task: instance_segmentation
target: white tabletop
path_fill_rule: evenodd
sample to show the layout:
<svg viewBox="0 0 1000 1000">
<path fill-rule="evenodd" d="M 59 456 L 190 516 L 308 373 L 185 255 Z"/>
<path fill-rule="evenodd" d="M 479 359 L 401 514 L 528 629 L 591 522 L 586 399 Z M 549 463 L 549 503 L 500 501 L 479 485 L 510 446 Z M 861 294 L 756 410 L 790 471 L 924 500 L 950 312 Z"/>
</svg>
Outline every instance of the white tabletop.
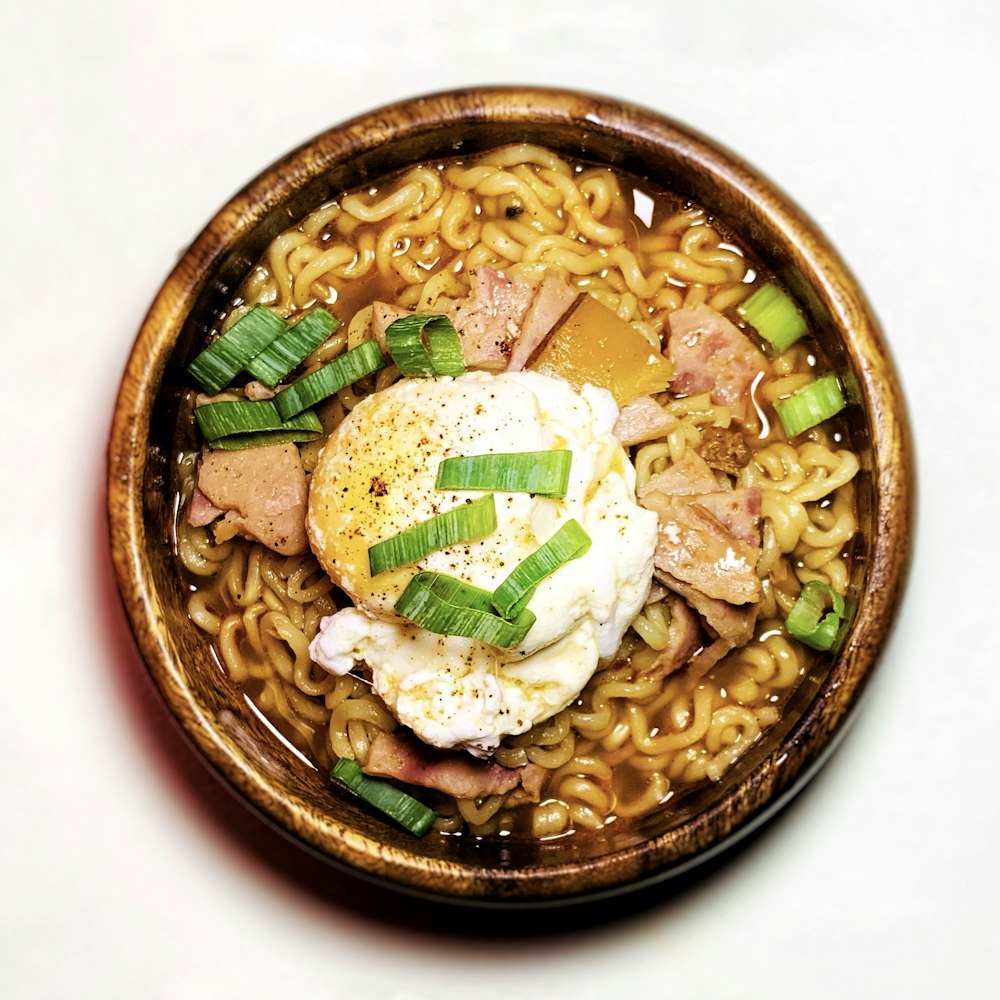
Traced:
<svg viewBox="0 0 1000 1000">
<path fill-rule="evenodd" d="M 654 2 L 650 0 L 473 3 L 193 2 L 39 2 L 3 4 L 2 133 L 3 442 L 3 721 L 0 725 L 0 993 L 12 998 L 357 996 L 390 1000 L 637 997 L 790 998 L 986 996 L 1000 970 L 997 760 L 1000 665 L 992 635 L 998 615 L 994 522 L 1000 514 L 998 255 L 998 17 L 991 3 Z M 498 81 L 576 86 L 654 107 L 711 134 L 776 180 L 824 229 L 861 279 L 889 336 L 908 396 L 920 461 L 919 526 L 909 588 L 896 631 L 848 739 L 810 787 L 762 835 L 694 881 L 604 905 L 600 919 L 575 913 L 471 915 L 392 896 L 339 875 L 291 846 L 226 793 L 178 738 L 134 651 L 111 580 L 103 523 L 103 449 L 118 380 L 138 324 L 178 253 L 228 196 L 279 155 L 330 125 L 394 99 L 448 87 Z"/>
</svg>

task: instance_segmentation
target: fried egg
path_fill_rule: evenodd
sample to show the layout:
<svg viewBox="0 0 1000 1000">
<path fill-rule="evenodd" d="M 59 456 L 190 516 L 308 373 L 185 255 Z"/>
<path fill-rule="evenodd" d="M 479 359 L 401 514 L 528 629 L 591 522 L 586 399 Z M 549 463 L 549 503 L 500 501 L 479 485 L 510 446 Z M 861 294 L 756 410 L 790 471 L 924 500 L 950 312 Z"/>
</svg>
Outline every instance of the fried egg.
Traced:
<svg viewBox="0 0 1000 1000">
<path fill-rule="evenodd" d="M 487 755 L 507 736 L 523 732 L 569 705 L 579 694 L 601 661 L 613 655 L 648 594 L 657 532 L 657 516 L 635 503 L 635 471 L 612 431 L 619 410 L 609 392 L 586 385 L 578 392 L 562 381 L 533 372 L 471 372 L 457 378 L 408 378 L 359 402 L 330 437 L 311 478 L 307 523 L 311 545 L 321 564 L 356 605 L 324 619 L 310 650 L 315 662 L 339 675 L 364 662 L 371 669 L 373 687 L 396 717 L 429 744 Z M 497 529 L 484 539 L 437 550 L 413 564 L 371 576 L 368 547 L 483 493 L 435 487 L 438 465 L 449 456 L 569 449 L 573 453 L 567 495 L 557 499 L 518 493 L 496 492 Z M 528 605 L 537 621 L 514 649 L 500 649 L 474 639 L 434 634 L 408 622 L 394 611 L 395 602 L 416 571 L 435 570 L 492 592 L 516 566 L 574 517 L 593 543 L 585 555 L 560 567 L 538 585 Z"/>
</svg>

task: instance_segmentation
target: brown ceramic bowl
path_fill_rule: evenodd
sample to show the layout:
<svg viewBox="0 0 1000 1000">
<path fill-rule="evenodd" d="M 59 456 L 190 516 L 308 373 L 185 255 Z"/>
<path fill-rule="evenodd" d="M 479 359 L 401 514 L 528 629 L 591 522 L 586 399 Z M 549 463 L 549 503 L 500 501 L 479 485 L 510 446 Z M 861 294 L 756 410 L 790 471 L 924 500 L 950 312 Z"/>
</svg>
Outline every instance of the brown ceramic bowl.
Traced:
<svg viewBox="0 0 1000 1000">
<path fill-rule="evenodd" d="M 108 492 L 111 545 L 119 588 L 138 646 L 165 701 L 204 758 L 241 796 L 296 840 L 341 866 L 410 891 L 461 901 L 495 903 L 564 902 L 632 888 L 685 871 L 755 828 L 808 780 L 842 735 L 887 638 L 903 585 L 910 541 L 912 500 L 910 448 L 901 391 L 876 321 L 849 270 L 811 221 L 777 189 L 740 159 L 692 130 L 648 110 L 587 94 L 530 88 L 489 88 L 434 95 L 389 106 L 333 128 L 276 162 L 226 204 L 186 251 L 158 294 L 140 330 L 122 381 L 109 445 Z M 332 789 L 324 775 L 304 765 L 249 711 L 239 690 L 218 670 L 205 640 L 185 615 L 185 595 L 169 545 L 172 508 L 170 461 L 183 369 L 233 290 L 272 237 L 325 199 L 416 162 L 473 152 L 515 141 L 538 142 L 566 155 L 615 166 L 695 200 L 727 223 L 797 295 L 837 369 L 855 373 L 863 405 L 850 407 L 853 437 L 863 456 L 858 492 L 862 521 L 862 554 L 857 561 L 861 597 L 852 629 L 839 655 L 802 679 L 780 722 L 721 781 L 631 827 L 582 844 L 571 838 L 545 843 L 471 841 L 467 838 L 413 838 Z"/>
</svg>

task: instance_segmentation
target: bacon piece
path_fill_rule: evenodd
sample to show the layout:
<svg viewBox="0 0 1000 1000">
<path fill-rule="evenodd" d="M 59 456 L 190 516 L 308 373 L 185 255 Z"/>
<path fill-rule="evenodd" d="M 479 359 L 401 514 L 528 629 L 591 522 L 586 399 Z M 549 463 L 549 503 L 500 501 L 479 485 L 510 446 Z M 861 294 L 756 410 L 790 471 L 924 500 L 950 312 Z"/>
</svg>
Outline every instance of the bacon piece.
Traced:
<svg viewBox="0 0 1000 1000">
<path fill-rule="evenodd" d="M 623 446 L 627 447 L 664 436 L 676 426 L 678 420 L 651 396 L 646 395 L 638 397 L 623 407 L 613 429 L 614 434 Z"/>
<path fill-rule="evenodd" d="M 292 444 L 276 444 L 263 447 L 232 451 L 204 451 L 199 469 L 197 487 L 210 503 L 227 512 L 215 529 L 216 539 L 222 541 L 237 534 L 254 539 L 284 556 L 307 552 L 308 545 L 305 527 L 307 483 L 297 448 Z"/>
<path fill-rule="evenodd" d="M 543 278 L 524 317 L 524 322 L 512 347 L 506 371 L 521 371 L 578 297 L 578 291 L 555 272 L 548 271 Z"/>
<path fill-rule="evenodd" d="M 399 732 L 390 733 L 380 732 L 372 741 L 364 771 L 370 775 L 393 778 L 407 783 L 436 789 L 460 799 L 468 799 L 509 792 L 523 784 L 528 793 L 538 795 L 544 773 L 539 774 L 531 767 L 512 769 L 459 752 L 440 751 Z"/>
<path fill-rule="evenodd" d="M 733 324 L 718 312 L 707 305 L 677 309 L 669 315 L 670 336 L 668 342 L 669 356 L 674 365 L 675 376 L 670 388 L 674 393 L 687 395 L 710 390 L 713 403 L 728 406 L 733 419 L 745 423 L 750 405 L 750 387 L 756 377 L 767 370 L 769 364 L 762 352 Z"/>
</svg>

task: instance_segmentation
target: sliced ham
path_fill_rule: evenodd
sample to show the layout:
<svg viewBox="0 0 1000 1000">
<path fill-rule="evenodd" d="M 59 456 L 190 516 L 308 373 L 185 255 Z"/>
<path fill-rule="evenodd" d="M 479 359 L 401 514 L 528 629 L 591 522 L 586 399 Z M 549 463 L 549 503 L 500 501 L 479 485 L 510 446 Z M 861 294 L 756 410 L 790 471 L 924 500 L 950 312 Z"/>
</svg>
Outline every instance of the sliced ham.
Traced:
<svg viewBox="0 0 1000 1000">
<path fill-rule="evenodd" d="M 199 467 L 197 489 L 210 504 L 226 513 L 215 529 L 216 538 L 221 541 L 236 534 L 256 540 L 283 555 L 299 554 L 308 550 L 305 526 L 307 483 L 297 448 L 292 444 L 276 444 L 262 447 L 231 451 L 204 450 Z"/>
<path fill-rule="evenodd" d="M 755 544 L 740 536 L 749 533 L 748 525 L 755 525 L 760 511 L 760 492 L 755 489 L 740 489 L 725 493 L 676 496 L 654 491 L 643 494 L 642 505 L 657 513 L 659 521 L 657 546 L 654 552 L 654 566 L 658 570 L 691 585 L 707 596 L 738 605 L 759 601 L 762 595 L 761 585 L 755 569 L 760 555 L 759 532 Z"/>
<path fill-rule="evenodd" d="M 657 653 L 646 673 L 653 673 L 659 676 L 667 676 L 682 668 L 701 647 L 701 630 L 697 619 L 687 603 L 678 596 L 671 595 L 665 598 L 668 603 L 670 614 L 666 646 Z"/>
<path fill-rule="evenodd" d="M 468 297 L 453 304 L 449 313 L 461 339 L 464 359 L 468 366 L 495 371 L 505 370 L 512 354 L 513 344 L 521 330 L 538 288 L 537 283 L 510 279 L 503 273 L 487 266 L 481 266 L 469 270 L 471 291 Z"/>
<path fill-rule="evenodd" d="M 627 447 L 663 437 L 677 425 L 677 419 L 651 396 L 646 395 L 637 398 L 623 407 L 613 429 L 614 434 L 623 446 Z"/>
<path fill-rule="evenodd" d="M 195 486 L 188 510 L 188 523 L 196 527 L 206 526 L 226 513 L 223 509 L 214 505 L 197 486 Z"/>
<path fill-rule="evenodd" d="M 751 604 L 736 606 L 725 601 L 709 597 L 694 587 L 660 570 L 655 570 L 657 579 L 675 593 L 684 598 L 687 602 L 702 619 L 714 636 L 728 644 L 725 651 L 743 645 L 752 638 L 759 608 L 759 604 Z"/>
<path fill-rule="evenodd" d="M 717 311 L 706 305 L 679 309 L 669 315 L 668 353 L 676 371 L 671 387 L 673 393 L 686 395 L 709 391 L 714 403 L 728 407 L 734 420 L 744 423 L 751 408 L 750 389 L 754 379 L 769 368 L 767 360 L 761 351 L 733 324 Z"/>
<path fill-rule="evenodd" d="M 524 768 L 512 769 L 459 752 L 440 751 L 424 744 L 414 737 L 398 732 L 390 733 L 380 732 L 371 743 L 368 759 L 364 767 L 365 774 L 391 778 L 407 783 L 436 789 L 460 799 L 472 799 L 511 792 L 521 784 L 530 795 L 539 796 L 543 769 L 530 765 Z"/>
<path fill-rule="evenodd" d="M 272 399 L 276 394 L 276 389 L 271 388 L 256 380 L 252 380 L 247 383 L 244 390 L 248 400 L 257 401 Z"/>
<path fill-rule="evenodd" d="M 756 568 L 761 549 L 760 530 L 761 495 L 758 488 L 722 489 L 705 460 L 694 451 L 687 451 L 680 460 L 649 479 L 638 492 L 640 503 L 658 515 L 658 538 L 653 560 L 657 578 L 669 586 L 675 581 L 688 585 L 705 597 L 734 605 L 754 604 L 761 599 L 762 591 Z"/>
<path fill-rule="evenodd" d="M 513 345 L 507 365 L 507 371 L 522 371 L 532 357 L 579 296 L 579 292 L 558 274 L 548 271 L 544 276 L 525 315 L 523 325 Z"/>
<path fill-rule="evenodd" d="M 386 331 L 392 322 L 404 316 L 411 315 L 411 311 L 401 307 L 376 300 L 373 304 L 372 315 L 372 331 L 374 336 L 383 352 L 387 354 Z"/>
<path fill-rule="evenodd" d="M 440 310 L 452 320 L 460 339 L 465 363 L 468 367 L 493 371 L 520 370 L 577 297 L 578 292 L 557 274 L 547 273 L 541 283 L 519 279 L 510 279 L 504 273 L 484 265 L 470 270 L 470 295 L 460 300 L 439 300 Z M 372 332 L 382 349 L 386 349 L 386 330 L 396 319 L 412 314 L 408 309 L 376 300 L 372 313 Z"/>
<path fill-rule="evenodd" d="M 719 484 L 711 469 L 695 451 L 687 450 L 679 461 L 673 464 L 663 471 L 652 476 L 636 491 L 640 498 L 648 493 L 657 492 L 678 496 L 713 493 L 720 490 Z"/>
</svg>

